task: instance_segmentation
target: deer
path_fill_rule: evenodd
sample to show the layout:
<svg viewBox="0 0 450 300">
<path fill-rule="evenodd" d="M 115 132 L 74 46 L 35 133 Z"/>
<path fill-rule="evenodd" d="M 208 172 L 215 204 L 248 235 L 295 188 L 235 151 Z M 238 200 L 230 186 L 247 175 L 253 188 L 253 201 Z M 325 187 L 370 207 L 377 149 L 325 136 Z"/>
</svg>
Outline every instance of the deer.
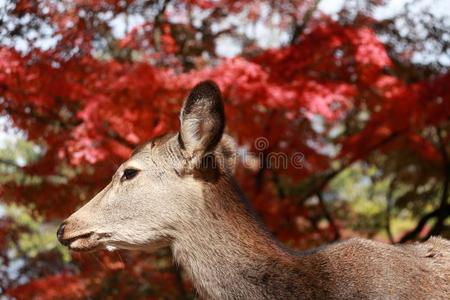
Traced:
<svg viewBox="0 0 450 300">
<path fill-rule="evenodd" d="M 287 248 L 274 238 L 264 226 L 241 191 L 234 177 L 238 147 L 232 137 L 225 133 L 225 114 L 221 91 L 214 81 L 202 81 L 192 88 L 183 105 L 180 115 L 180 128 L 178 132 L 155 138 L 135 149 L 130 158 L 118 167 L 109 184 L 92 199 L 61 223 L 57 231 L 58 241 L 73 251 L 83 251 L 127 249 L 153 252 L 163 247 L 170 247 L 175 261 L 191 281 L 198 295 L 203 299 L 450 299 L 450 241 L 435 236 L 423 243 L 393 245 L 361 238 L 353 238 L 305 251 L 295 251 Z"/>
</svg>

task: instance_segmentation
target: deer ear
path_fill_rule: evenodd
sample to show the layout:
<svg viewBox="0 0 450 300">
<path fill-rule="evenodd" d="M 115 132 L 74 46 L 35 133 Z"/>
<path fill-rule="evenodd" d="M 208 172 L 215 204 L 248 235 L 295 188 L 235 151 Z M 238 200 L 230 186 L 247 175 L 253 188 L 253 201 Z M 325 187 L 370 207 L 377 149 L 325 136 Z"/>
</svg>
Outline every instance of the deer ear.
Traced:
<svg viewBox="0 0 450 300">
<path fill-rule="evenodd" d="M 220 90 L 216 84 L 212 81 L 203 81 L 194 87 L 185 101 L 180 116 L 181 127 L 180 125 L 179 139 L 181 148 L 187 152 L 190 157 L 198 162 L 206 154 L 214 149 L 222 138 L 225 124 L 225 117 L 223 104 Z"/>
</svg>

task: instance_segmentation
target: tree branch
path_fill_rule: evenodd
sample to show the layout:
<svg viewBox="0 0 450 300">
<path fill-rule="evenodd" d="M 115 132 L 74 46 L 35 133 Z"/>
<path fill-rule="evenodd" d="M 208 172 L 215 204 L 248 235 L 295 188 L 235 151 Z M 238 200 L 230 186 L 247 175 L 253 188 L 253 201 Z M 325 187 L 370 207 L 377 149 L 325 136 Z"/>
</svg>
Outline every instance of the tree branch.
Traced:
<svg viewBox="0 0 450 300">
<path fill-rule="evenodd" d="M 334 236 L 332 241 L 336 241 L 340 239 L 341 235 L 338 227 L 334 219 L 326 206 L 326 205 L 323 198 L 322 192 L 318 192 L 317 195 L 317 196 L 319 200 L 319 204 L 322 210 L 325 217 L 329 223 L 331 228 L 334 232 Z"/>
<path fill-rule="evenodd" d="M 22 167 L 18 165 L 15 161 L 6 159 L 1 159 L 0 157 L 0 164 L 1 164 L 17 168 L 21 168 Z"/>
<path fill-rule="evenodd" d="M 446 149 L 446 145 L 443 136 L 442 129 L 436 126 L 435 130 L 438 138 L 438 144 L 441 154 L 443 162 L 443 176 L 444 178 L 442 184 L 442 193 L 440 203 L 440 209 L 441 213 L 440 213 L 436 222 L 429 232 L 424 238 L 425 240 L 434 235 L 438 234 L 443 230 L 444 226 L 444 222 L 448 215 L 445 210 L 445 207 L 449 205 L 448 202 L 449 194 L 450 172 L 450 162 L 448 153 Z"/>
<path fill-rule="evenodd" d="M 305 14 L 301 23 L 299 24 L 296 23 L 294 26 L 292 36 L 290 40 L 290 45 L 292 45 L 296 43 L 298 39 L 303 33 L 313 14 L 316 10 L 321 0 L 316 0 L 308 10 Z"/>
<path fill-rule="evenodd" d="M 448 203 L 449 192 L 450 174 L 450 162 L 449 157 L 444 140 L 441 128 L 435 128 L 438 139 L 438 143 L 442 158 L 443 162 L 443 171 L 444 179 L 442 184 L 443 188 L 440 203 L 438 208 L 422 217 L 416 227 L 411 231 L 406 234 L 401 238 L 399 242 L 402 243 L 413 239 L 417 237 L 428 222 L 431 218 L 437 218 L 437 221 L 423 239 L 425 240 L 432 236 L 440 233 L 444 227 L 444 223 L 446 218 L 450 216 L 450 206 Z"/>
<path fill-rule="evenodd" d="M 329 171 L 327 175 L 326 175 L 321 179 L 319 183 L 314 184 L 314 186 L 307 191 L 303 196 L 302 194 L 301 200 L 305 200 L 323 191 L 327 184 L 339 174 L 348 167 L 346 165 L 334 170 Z"/>
<path fill-rule="evenodd" d="M 415 238 L 422 230 L 431 218 L 438 217 L 441 213 L 441 208 L 438 208 L 423 216 L 419 221 L 416 227 L 411 231 L 407 233 L 400 239 L 399 243 L 404 243 Z M 446 216 L 450 215 L 450 210 L 449 212 L 450 207 L 447 207 L 447 209 Z"/>
<path fill-rule="evenodd" d="M 389 189 L 386 198 L 387 202 L 386 207 L 385 224 L 385 228 L 389 239 L 391 244 L 395 243 L 392 233 L 391 226 L 391 216 L 392 208 L 394 204 L 393 198 L 393 194 L 395 183 L 395 179 L 391 181 L 389 185 Z"/>
<path fill-rule="evenodd" d="M 114 131 L 107 131 L 107 136 L 112 139 L 125 146 L 131 149 L 134 149 L 137 145 L 133 143 L 130 142 L 118 134 Z"/>
</svg>

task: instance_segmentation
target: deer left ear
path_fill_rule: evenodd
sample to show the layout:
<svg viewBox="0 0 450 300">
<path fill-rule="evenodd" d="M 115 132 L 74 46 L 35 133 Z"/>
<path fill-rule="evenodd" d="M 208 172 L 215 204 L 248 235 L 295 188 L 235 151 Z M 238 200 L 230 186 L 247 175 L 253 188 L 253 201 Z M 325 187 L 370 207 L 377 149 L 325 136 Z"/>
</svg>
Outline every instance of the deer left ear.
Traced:
<svg viewBox="0 0 450 300">
<path fill-rule="evenodd" d="M 221 93 L 219 87 L 212 81 L 203 81 L 195 86 L 185 101 L 180 116 L 181 123 L 179 135 L 180 145 L 194 161 L 199 162 L 207 153 L 212 152 L 222 138 L 225 124 L 225 116 Z"/>
</svg>

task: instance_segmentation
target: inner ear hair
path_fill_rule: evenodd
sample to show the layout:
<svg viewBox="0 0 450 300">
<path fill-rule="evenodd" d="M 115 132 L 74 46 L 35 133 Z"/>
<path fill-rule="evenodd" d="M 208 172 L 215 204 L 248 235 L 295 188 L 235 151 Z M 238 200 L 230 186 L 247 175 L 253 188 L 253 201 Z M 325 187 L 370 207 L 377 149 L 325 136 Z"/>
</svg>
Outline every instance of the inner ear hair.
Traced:
<svg viewBox="0 0 450 300">
<path fill-rule="evenodd" d="M 195 164 L 200 162 L 203 156 L 210 152 L 212 152 L 220 141 L 224 130 L 225 122 L 225 116 L 222 98 L 219 87 L 212 81 L 205 81 L 198 84 L 194 87 L 184 103 L 180 116 L 181 126 L 180 125 L 179 140 L 180 148 L 186 152 L 188 157 Z"/>
</svg>

